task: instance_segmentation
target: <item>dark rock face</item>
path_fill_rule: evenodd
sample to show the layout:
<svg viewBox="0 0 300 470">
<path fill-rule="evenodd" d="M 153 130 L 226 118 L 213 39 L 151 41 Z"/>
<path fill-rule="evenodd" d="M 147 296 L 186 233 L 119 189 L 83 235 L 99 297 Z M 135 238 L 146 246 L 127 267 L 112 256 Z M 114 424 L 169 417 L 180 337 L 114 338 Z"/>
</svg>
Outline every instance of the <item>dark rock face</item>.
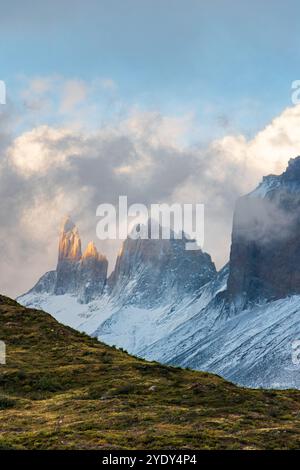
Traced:
<svg viewBox="0 0 300 470">
<path fill-rule="evenodd" d="M 49 271 L 42 276 L 37 283 L 29 292 L 42 293 L 54 294 L 55 287 L 56 283 L 57 274 L 56 271 Z"/>
<path fill-rule="evenodd" d="M 188 238 L 165 240 L 141 239 L 134 240 L 127 238 L 117 259 L 115 269 L 108 281 L 109 289 L 112 295 L 122 297 L 122 301 L 140 306 L 148 307 L 169 300 L 167 296 L 174 295 L 182 296 L 187 293 L 193 292 L 211 280 L 216 274 L 216 268 L 209 255 L 200 250 L 188 251 L 184 248 Z"/>
<path fill-rule="evenodd" d="M 62 295 L 66 293 L 76 293 L 77 289 L 79 273 L 78 271 L 79 265 L 77 262 L 70 260 L 62 260 L 57 267 L 57 276 L 54 293 L 57 295 Z"/>
<path fill-rule="evenodd" d="M 95 296 L 102 294 L 105 286 L 108 266 L 108 262 L 106 258 L 98 253 L 96 248 L 93 242 L 90 242 L 80 262 L 78 273 L 79 300 L 83 303 L 88 303 L 95 298 Z"/>
<path fill-rule="evenodd" d="M 282 175 L 265 177 L 259 187 L 252 193 L 240 199 L 237 204 L 234 216 L 230 262 L 230 271 L 228 283 L 228 297 L 239 309 L 258 301 L 269 301 L 300 293 L 300 157 L 290 160 L 287 170 Z"/>
</svg>

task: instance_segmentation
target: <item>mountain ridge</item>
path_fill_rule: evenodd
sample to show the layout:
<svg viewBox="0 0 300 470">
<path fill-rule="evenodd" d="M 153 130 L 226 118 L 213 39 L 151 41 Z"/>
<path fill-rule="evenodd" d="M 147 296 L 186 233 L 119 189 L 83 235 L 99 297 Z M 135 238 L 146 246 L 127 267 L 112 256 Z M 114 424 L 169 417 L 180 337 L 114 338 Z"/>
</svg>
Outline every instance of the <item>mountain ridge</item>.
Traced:
<svg viewBox="0 0 300 470">
<path fill-rule="evenodd" d="M 6 365 L 2 365 L 0 381 L 0 448 L 24 450 L 69 449 L 192 449 L 298 449 L 299 443 L 300 391 L 283 391 L 251 390 L 237 387 L 221 378 L 211 374 L 165 366 L 154 362 L 147 362 L 99 342 L 95 339 L 58 323 L 51 315 L 38 310 L 25 308 L 13 300 L 0 296 L 0 338 L 6 343 L 7 355 Z"/>
<path fill-rule="evenodd" d="M 258 188 L 239 200 L 234 215 L 231 254 L 229 263 L 217 273 L 209 256 L 202 252 L 194 254 L 184 252 L 182 241 L 172 240 L 163 245 L 155 244 L 156 240 L 128 240 L 124 244 L 121 260 L 117 262 L 115 271 L 102 295 L 83 306 L 79 306 L 74 295 L 54 296 L 41 289 L 21 297 L 21 303 L 48 310 L 60 321 L 98 338 L 111 345 L 115 344 L 138 356 L 163 362 L 217 373 L 238 384 L 250 387 L 281 388 L 300 387 L 299 365 L 292 363 L 292 344 L 300 338 L 300 221 L 300 157 L 290 160 L 287 170 L 281 175 L 270 175 L 264 178 Z M 193 256 L 195 267 L 188 256 Z M 182 265 L 183 254 L 187 263 Z"/>
</svg>

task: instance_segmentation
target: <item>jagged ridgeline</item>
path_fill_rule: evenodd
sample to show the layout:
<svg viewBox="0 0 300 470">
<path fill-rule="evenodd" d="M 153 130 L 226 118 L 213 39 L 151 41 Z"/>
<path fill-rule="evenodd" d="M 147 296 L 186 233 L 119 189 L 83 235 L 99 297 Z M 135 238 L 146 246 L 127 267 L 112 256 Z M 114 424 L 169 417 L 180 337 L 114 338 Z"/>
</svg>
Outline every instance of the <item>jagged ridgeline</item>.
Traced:
<svg viewBox="0 0 300 470">
<path fill-rule="evenodd" d="M 143 306 L 148 305 L 160 304 L 169 294 L 180 296 L 188 292 L 195 291 L 214 277 L 216 273 L 216 268 L 209 255 L 200 250 L 190 251 L 185 249 L 188 238 L 176 239 L 172 236 L 170 240 L 155 240 L 138 238 L 134 240 L 129 237 L 124 242 L 112 273 L 107 280 L 108 261 L 104 255 L 98 253 L 96 246 L 91 241 L 82 256 L 81 241 L 77 227 L 69 217 L 63 222 L 60 235 L 59 244 L 58 261 L 56 271 L 51 271 L 45 274 L 31 290 L 30 293 L 46 293 L 56 295 L 71 294 L 77 296 L 80 303 L 88 303 L 104 294 L 122 298 L 122 302 L 126 301 L 130 303 L 139 303 Z"/>
<path fill-rule="evenodd" d="M 300 157 L 291 160 L 284 174 L 267 176 L 254 191 L 238 200 L 234 216 L 230 262 L 218 272 L 208 254 L 201 251 L 185 251 L 185 240 L 126 240 L 117 261 L 115 269 L 109 279 L 92 276 L 94 269 L 85 271 L 85 282 L 81 281 L 83 265 L 78 234 L 74 225 L 69 222 L 61 234 L 62 248 L 57 271 L 46 274 L 32 291 L 19 299 L 24 305 L 42 308 L 52 314 L 60 321 L 96 337 L 109 344 L 114 344 L 144 358 L 216 373 L 243 386 L 277 388 L 300 388 L 300 372 L 295 346 L 300 338 Z M 104 273 L 105 261 L 97 261 L 100 273 Z M 57 281 L 60 268 L 63 274 L 61 283 Z M 93 259 L 98 257 L 93 247 Z"/>
<path fill-rule="evenodd" d="M 223 449 L 297 449 L 299 445 L 300 391 L 270 391 L 241 389 L 215 375 L 164 366 L 154 362 L 147 362 L 110 347 L 59 323 L 51 316 L 41 311 L 25 308 L 11 300 L 0 296 L 0 338 L 6 342 L 7 364 L 1 366 L 0 387 L 0 449 Z"/>
</svg>

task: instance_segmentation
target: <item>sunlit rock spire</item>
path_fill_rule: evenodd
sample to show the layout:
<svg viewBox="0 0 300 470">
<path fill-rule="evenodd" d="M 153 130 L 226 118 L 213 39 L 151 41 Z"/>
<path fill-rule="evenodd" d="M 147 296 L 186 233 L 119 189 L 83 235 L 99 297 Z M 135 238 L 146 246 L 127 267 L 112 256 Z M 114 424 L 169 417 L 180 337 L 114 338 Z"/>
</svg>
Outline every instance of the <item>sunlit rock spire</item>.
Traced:
<svg viewBox="0 0 300 470">
<path fill-rule="evenodd" d="M 56 270 L 57 274 L 55 290 L 55 293 L 61 295 L 67 293 L 75 293 L 78 288 L 78 272 L 79 262 L 82 256 L 81 249 L 81 242 L 78 229 L 68 216 L 63 222 L 59 240 L 59 248 L 57 269 Z"/>
<path fill-rule="evenodd" d="M 94 242 L 92 241 L 90 241 L 87 246 L 85 251 L 82 257 L 82 259 L 93 258 L 99 259 L 104 258 L 103 256 L 99 254 Z"/>
<path fill-rule="evenodd" d="M 107 274 L 108 262 L 105 256 L 99 254 L 94 242 L 89 243 L 83 255 L 81 249 L 81 241 L 77 227 L 68 216 L 62 224 L 62 229 L 60 234 L 58 264 L 57 263 L 55 294 L 62 294 L 68 293 L 77 295 L 79 300 L 84 303 L 89 302 L 101 294 L 105 286 Z"/>
<path fill-rule="evenodd" d="M 82 255 L 81 250 L 81 241 L 79 235 L 78 229 L 72 221 L 69 216 L 63 221 L 59 242 L 59 246 L 58 263 L 63 260 L 67 259 L 76 262 L 80 260 Z"/>
</svg>

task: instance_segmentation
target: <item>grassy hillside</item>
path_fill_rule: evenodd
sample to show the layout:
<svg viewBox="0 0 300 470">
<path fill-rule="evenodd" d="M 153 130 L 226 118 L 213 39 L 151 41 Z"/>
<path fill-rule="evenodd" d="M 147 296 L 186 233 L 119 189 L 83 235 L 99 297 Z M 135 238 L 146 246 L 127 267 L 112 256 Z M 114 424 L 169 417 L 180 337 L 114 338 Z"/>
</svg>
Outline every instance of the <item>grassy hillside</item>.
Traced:
<svg viewBox="0 0 300 470">
<path fill-rule="evenodd" d="M 12 300 L 0 296 L 0 339 L 5 341 L 7 346 L 7 365 L 0 366 L 0 448 L 11 449 L 138 449 L 180 448 L 197 449 L 251 449 L 300 448 L 300 393 L 296 391 L 281 392 L 241 389 L 214 375 L 168 367 L 140 360 L 123 352 L 116 350 L 60 324 L 49 315 L 43 312 L 22 307 Z"/>
</svg>

